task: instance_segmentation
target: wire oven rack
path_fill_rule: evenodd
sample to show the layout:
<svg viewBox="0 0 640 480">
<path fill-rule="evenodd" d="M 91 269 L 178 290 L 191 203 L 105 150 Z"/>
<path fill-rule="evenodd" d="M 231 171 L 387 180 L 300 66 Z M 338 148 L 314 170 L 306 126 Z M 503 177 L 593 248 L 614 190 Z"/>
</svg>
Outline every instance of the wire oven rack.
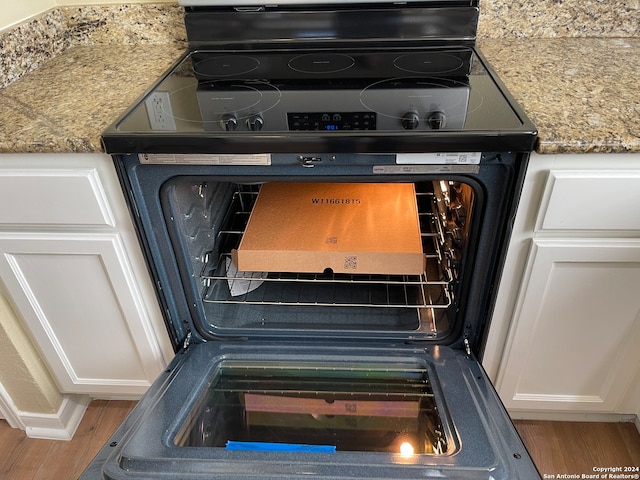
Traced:
<svg viewBox="0 0 640 480">
<path fill-rule="evenodd" d="M 439 221 L 435 206 L 436 200 L 433 191 L 417 192 L 417 198 L 426 266 L 422 275 L 376 275 L 336 274 L 329 271 L 316 274 L 281 272 L 237 272 L 232 264 L 230 251 L 238 246 L 258 191 L 255 187 L 241 187 L 235 192 L 225 227 L 219 231 L 215 248 L 204 255 L 201 275 L 204 287 L 203 299 L 205 303 L 353 307 L 447 309 L 453 302 L 452 285 L 454 278 L 451 266 L 447 260 L 445 241 L 446 234 L 443 222 Z"/>
</svg>

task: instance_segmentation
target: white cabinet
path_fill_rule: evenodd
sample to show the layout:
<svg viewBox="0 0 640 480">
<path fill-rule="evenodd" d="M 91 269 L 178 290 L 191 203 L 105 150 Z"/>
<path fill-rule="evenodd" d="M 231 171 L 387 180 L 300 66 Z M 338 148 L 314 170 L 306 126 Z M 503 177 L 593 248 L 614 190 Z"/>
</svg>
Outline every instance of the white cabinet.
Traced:
<svg viewBox="0 0 640 480">
<path fill-rule="evenodd" d="M 143 393 L 173 355 L 171 347 L 128 212 L 109 156 L 100 154 L 44 154 L 0 155 L 0 275 L 6 291 L 19 312 L 34 343 L 44 358 L 63 393 L 78 393 L 102 397 L 137 396 Z"/>
<path fill-rule="evenodd" d="M 636 382 L 640 372 L 640 210 L 640 155 L 575 155 L 543 156 L 535 155 L 531 160 L 508 254 L 482 363 L 492 378 L 505 405 L 510 412 L 563 412 L 605 414 L 640 414 L 640 398 Z"/>
</svg>

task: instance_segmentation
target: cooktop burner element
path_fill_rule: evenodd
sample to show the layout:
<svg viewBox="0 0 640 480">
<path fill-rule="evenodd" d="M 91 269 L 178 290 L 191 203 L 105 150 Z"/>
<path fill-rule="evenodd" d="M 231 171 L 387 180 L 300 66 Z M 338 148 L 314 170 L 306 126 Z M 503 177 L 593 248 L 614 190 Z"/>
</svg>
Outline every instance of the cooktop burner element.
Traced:
<svg viewBox="0 0 640 480">
<path fill-rule="evenodd" d="M 196 74 L 207 77 L 238 77 L 252 72 L 260 66 L 260 61 L 254 57 L 243 55 L 222 55 L 204 59 L 204 60 L 194 63 L 193 69 Z"/>
<path fill-rule="evenodd" d="M 394 60 L 395 67 L 405 72 L 424 75 L 449 74 L 460 71 L 464 68 L 464 62 L 460 57 L 446 53 L 432 52 L 420 52 L 416 53 L 410 53 L 401 55 Z"/>
<path fill-rule="evenodd" d="M 354 58 L 349 55 L 327 52 L 321 53 L 313 53 L 297 56 L 291 59 L 288 64 L 291 69 L 297 72 L 304 73 L 315 74 L 319 73 L 326 74 L 343 72 L 354 66 L 355 62 Z"/>
</svg>

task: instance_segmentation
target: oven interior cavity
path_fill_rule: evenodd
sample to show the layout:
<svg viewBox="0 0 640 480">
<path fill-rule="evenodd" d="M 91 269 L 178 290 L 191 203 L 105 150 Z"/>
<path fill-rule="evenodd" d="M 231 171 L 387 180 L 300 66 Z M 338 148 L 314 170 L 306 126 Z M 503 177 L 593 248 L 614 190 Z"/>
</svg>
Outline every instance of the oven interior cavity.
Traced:
<svg viewBox="0 0 640 480">
<path fill-rule="evenodd" d="M 368 362 L 343 363 L 337 362 L 255 362 L 243 360 L 224 360 L 217 366 L 206 389 L 187 416 L 174 439 L 175 445 L 183 447 L 216 447 L 234 450 L 328 453 L 345 451 L 358 452 L 383 452 L 411 456 L 415 454 L 439 455 L 451 453 L 453 442 L 449 438 L 452 431 L 439 412 L 427 369 L 424 365 L 398 362 L 379 364 Z"/>
<path fill-rule="evenodd" d="M 238 248 L 261 185 L 222 182 L 215 178 L 176 177 L 165 184 L 162 190 L 162 204 L 172 244 L 191 303 L 212 332 L 250 329 L 264 331 L 289 330 L 413 332 L 432 338 L 444 337 L 452 326 L 456 308 L 456 300 L 468 248 L 474 201 L 474 190 L 467 184 L 446 180 L 416 182 L 415 188 L 425 268 L 420 275 L 347 274 L 328 271 L 313 273 L 271 272 L 239 272 L 232 261 L 232 251 Z"/>
</svg>

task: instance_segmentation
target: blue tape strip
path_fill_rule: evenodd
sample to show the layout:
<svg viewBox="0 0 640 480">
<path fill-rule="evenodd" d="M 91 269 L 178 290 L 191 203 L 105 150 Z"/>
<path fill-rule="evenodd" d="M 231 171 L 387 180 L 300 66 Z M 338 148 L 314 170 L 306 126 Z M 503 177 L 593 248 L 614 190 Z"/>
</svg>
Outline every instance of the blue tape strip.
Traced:
<svg viewBox="0 0 640 480">
<path fill-rule="evenodd" d="M 297 452 L 320 453 L 335 453 L 337 447 L 328 445 L 317 445 L 295 444 L 279 443 L 257 442 L 227 441 L 226 450 L 237 451 L 261 451 L 284 452 Z"/>
</svg>

